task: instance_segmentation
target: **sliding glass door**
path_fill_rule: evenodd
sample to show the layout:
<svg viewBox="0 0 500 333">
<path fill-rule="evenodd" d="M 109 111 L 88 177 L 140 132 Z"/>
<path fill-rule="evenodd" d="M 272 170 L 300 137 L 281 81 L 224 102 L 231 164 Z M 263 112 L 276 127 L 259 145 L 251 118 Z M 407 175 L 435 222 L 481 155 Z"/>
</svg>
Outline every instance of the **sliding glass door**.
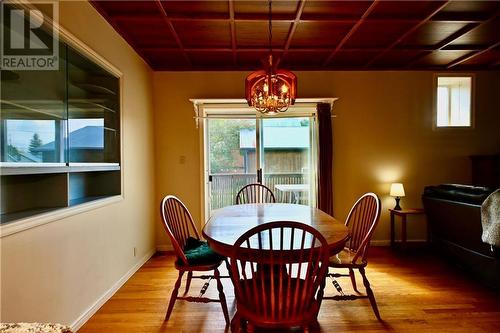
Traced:
<svg viewBox="0 0 500 333">
<path fill-rule="evenodd" d="M 209 170 L 208 177 L 208 199 L 210 211 L 216 209 L 233 204 L 237 193 L 242 187 L 248 184 L 257 182 L 256 161 L 254 156 L 247 154 L 248 148 L 253 145 L 253 149 L 255 152 L 255 142 L 256 123 L 255 119 L 233 119 L 235 118 L 223 119 L 216 118 L 207 120 L 207 138 L 206 153 L 208 156 L 208 166 Z"/>
<path fill-rule="evenodd" d="M 313 141 L 313 117 L 295 117 L 293 118 L 284 118 L 262 119 L 260 147 L 261 155 L 261 166 L 263 170 L 263 184 L 270 188 L 274 193 L 278 202 L 284 202 L 308 205 L 314 202 L 311 194 L 315 193 L 314 188 L 315 184 L 314 180 L 313 152 L 314 154 Z"/>
<path fill-rule="evenodd" d="M 204 121 L 205 184 L 205 206 L 207 217 L 216 209 L 234 204 L 236 195 L 241 188 L 247 184 L 259 182 L 265 185 L 273 191 L 278 202 L 314 205 L 316 194 L 316 172 L 315 117 L 312 112 L 302 114 L 273 117 L 256 117 L 250 109 L 248 114 L 219 114 L 215 115 L 207 114 Z"/>
</svg>

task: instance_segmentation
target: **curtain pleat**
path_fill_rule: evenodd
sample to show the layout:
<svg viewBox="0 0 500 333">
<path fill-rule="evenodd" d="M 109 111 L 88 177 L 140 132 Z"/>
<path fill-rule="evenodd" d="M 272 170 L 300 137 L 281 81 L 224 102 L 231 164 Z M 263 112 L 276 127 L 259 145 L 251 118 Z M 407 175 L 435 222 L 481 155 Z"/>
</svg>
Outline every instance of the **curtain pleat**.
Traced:
<svg viewBox="0 0 500 333">
<path fill-rule="evenodd" d="M 331 109 L 331 105 L 327 103 L 317 103 L 318 127 L 318 160 L 318 197 L 317 204 L 318 208 L 327 213 L 333 216 L 333 141 L 332 130 Z"/>
</svg>

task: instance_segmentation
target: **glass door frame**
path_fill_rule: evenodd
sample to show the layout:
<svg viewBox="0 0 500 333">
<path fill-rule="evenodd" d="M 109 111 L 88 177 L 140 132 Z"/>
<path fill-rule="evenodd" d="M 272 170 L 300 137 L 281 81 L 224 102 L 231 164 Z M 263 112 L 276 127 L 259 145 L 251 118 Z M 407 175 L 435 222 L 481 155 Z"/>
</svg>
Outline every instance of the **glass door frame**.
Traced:
<svg viewBox="0 0 500 333">
<path fill-rule="evenodd" d="M 190 99 L 194 106 L 195 115 L 194 119 L 196 127 L 199 131 L 200 173 L 200 210 L 201 214 L 200 219 L 200 228 L 207 221 L 210 216 L 210 203 L 208 199 L 210 189 L 209 176 L 209 157 L 206 151 L 206 146 L 208 142 L 208 128 L 207 123 L 208 119 L 220 118 L 225 119 L 235 118 L 236 119 L 248 119 L 283 118 L 310 117 L 311 121 L 310 141 L 311 145 L 310 163 L 311 169 L 311 180 L 310 205 L 316 205 L 317 179 L 318 143 L 317 132 L 318 134 L 317 115 L 316 107 L 318 103 L 326 103 L 333 104 L 336 98 L 311 98 L 307 99 L 298 99 L 295 104 L 286 113 L 270 116 L 264 115 L 257 112 L 247 104 L 245 100 L 241 99 Z M 256 146 L 260 144 L 261 121 L 256 121 Z M 259 149 L 256 149 L 256 158 L 260 168 L 261 157 Z"/>
</svg>

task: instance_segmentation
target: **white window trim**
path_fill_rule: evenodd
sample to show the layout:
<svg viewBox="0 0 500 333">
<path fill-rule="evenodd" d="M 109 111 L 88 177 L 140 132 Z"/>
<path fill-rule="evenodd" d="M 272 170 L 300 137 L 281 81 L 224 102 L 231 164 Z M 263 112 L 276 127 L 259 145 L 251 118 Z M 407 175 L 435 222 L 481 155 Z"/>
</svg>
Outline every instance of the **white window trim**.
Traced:
<svg viewBox="0 0 500 333">
<path fill-rule="evenodd" d="M 475 129 L 475 107 L 476 75 L 473 73 L 434 73 L 433 78 L 433 100 L 432 113 L 433 111 L 432 120 L 432 129 L 435 131 L 469 131 Z M 438 79 L 440 77 L 471 77 L 471 86 L 470 125 L 468 126 L 437 126 L 437 101 Z"/>
</svg>

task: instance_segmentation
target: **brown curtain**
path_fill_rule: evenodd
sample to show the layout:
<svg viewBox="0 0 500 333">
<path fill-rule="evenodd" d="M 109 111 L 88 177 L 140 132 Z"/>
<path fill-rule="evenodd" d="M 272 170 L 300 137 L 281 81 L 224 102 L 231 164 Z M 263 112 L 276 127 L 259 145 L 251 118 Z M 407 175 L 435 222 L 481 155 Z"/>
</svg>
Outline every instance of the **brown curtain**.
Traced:
<svg viewBox="0 0 500 333">
<path fill-rule="evenodd" d="M 333 181 L 332 177 L 333 165 L 333 139 L 332 132 L 331 105 L 328 103 L 318 103 L 317 106 L 318 130 L 318 136 L 319 140 L 318 145 L 318 193 L 317 204 L 318 208 L 327 213 L 333 216 Z"/>
</svg>

